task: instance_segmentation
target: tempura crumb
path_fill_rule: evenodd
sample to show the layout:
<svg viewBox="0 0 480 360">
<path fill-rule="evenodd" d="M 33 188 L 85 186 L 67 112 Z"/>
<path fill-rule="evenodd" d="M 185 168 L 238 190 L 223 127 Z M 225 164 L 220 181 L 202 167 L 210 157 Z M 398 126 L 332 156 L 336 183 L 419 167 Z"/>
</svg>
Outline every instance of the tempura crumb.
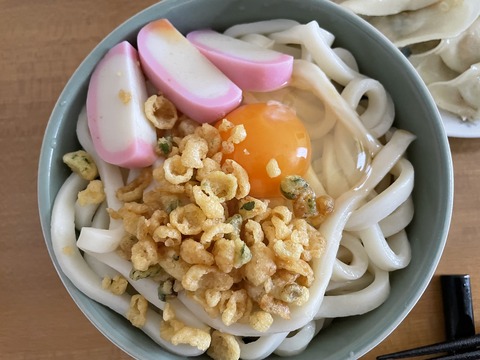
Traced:
<svg viewBox="0 0 480 360">
<path fill-rule="evenodd" d="M 164 307 L 162 316 L 164 321 L 170 321 L 173 319 L 175 319 L 175 314 L 174 310 L 170 304 L 169 302 L 166 302 Z"/>
<path fill-rule="evenodd" d="M 266 170 L 268 175 L 270 178 L 274 178 L 280 176 L 281 174 L 281 170 L 276 159 L 272 158 L 273 159 L 270 159 L 266 166 Z"/>
<path fill-rule="evenodd" d="M 218 331 L 213 331 L 211 338 L 211 345 L 207 352 L 208 356 L 215 360 L 236 360 L 240 358 L 240 347 L 238 342 L 234 336 L 229 334 Z"/>
<path fill-rule="evenodd" d="M 94 180 L 98 175 L 98 170 L 96 165 L 91 155 L 83 150 L 79 150 L 77 151 L 68 153 L 63 156 L 63 162 L 74 172 L 86 180 Z"/>
<path fill-rule="evenodd" d="M 211 343 L 210 328 L 207 327 L 203 329 L 187 326 L 182 322 L 176 319 L 174 310 L 170 303 L 166 302 L 163 312 L 163 320 L 160 325 L 160 336 L 167 341 L 168 341 L 175 345 L 185 344 L 196 347 L 201 350 L 204 351 L 208 349 Z"/>
<path fill-rule="evenodd" d="M 117 295 L 121 295 L 125 293 L 128 283 L 128 281 L 122 276 L 117 275 L 113 279 L 108 276 L 105 276 L 102 281 L 102 288 L 109 291 L 114 294 Z"/>
<path fill-rule="evenodd" d="M 310 195 L 308 182 L 298 176 L 291 177 L 281 189 L 286 198 L 275 201 L 259 199 L 249 195 L 250 183 L 247 171 L 239 164 L 225 155 L 233 150 L 245 137 L 245 129 L 224 119 L 217 127 L 207 124 L 183 127 L 184 119 L 167 131 L 159 133 L 163 165 L 142 170 L 152 178 L 146 181 L 135 180 L 117 192 L 117 197 L 125 203 L 119 210 L 108 210 L 112 219 L 121 220 L 128 237 L 124 237 L 119 248 L 133 266 L 132 279 L 157 276 L 157 268 L 169 275 L 158 283 L 157 294 L 160 301 L 167 302 L 181 291 L 189 292 L 210 316 L 218 318 L 227 326 L 242 323 L 264 333 L 269 329 L 275 316 L 290 319 L 291 307 L 305 304 L 314 279 L 314 272 L 309 262 L 320 257 L 325 248 L 323 238 L 318 230 L 294 213 L 295 203 L 310 204 L 304 194 Z M 208 336 L 177 320 L 167 304 L 162 314 L 161 337 L 172 343 L 187 343 L 202 348 Z M 218 359 L 236 359 L 236 339 L 223 334 L 217 336 L 209 351 Z M 272 158 L 269 164 L 269 175 L 273 177 L 281 173 L 277 159 Z M 315 198 L 311 198 L 312 207 L 316 205 Z M 155 186 L 146 190 L 153 181 Z"/>
<path fill-rule="evenodd" d="M 249 323 L 252 328 L 260 332 L 265 332 L 269 329 L 273 322 L 273 318 L 271 314 L 267 312 L 263 311 L 257 311 L 253 313 L 252 313 L 249 318 Z"/>
<path fill-rule="evenodd" d="M 221 120 L 221 122 L 219 126 L 218 125 L 218 130 L 221 132 L 226 132 L 232 129 L 233 129 L 234 126 L 235 125 L 225 118 Z"/>
<path fill-rule="evenodd" d="M 128 312 L 126 316 L 128 320 L 132 323 L 133 326 L 140 328 L 144 326 L 146 321 L 146 314 L 148 307 L 148 303 L 146 299 L 140 294 L 136 294 L 131 297 L 130 306 Z"/>
<path fill-rule="evenodd" d="M 93 180 L 88 184 L 86 189 L 78 193 L 78 202 L 80 206 L 83 206 L 91 204 L 99 204 L 104 201 L 106 197 L 103 186 L 103 182 L 100 180 Z"/>
<path fill-rule="evenodd" d="M 211 342 L 211 337 L 209 332 L 197 328 L 193 328 L 188 326 L 184 326 L 171 337 L 171 343 L 174 345 L 186 344 L 197 348 L 202 351 L 208 350 Z"/>
<path fill-rule="evenodd" d="M 228 140 L 234 144 L 238 144 L 245 140 L 247 136 L 247 134 L 245 128 L 243 124 L 234 126 L 231 132 L 231 134 Z"/>
<path fill-rule="evenodd" d="M 144 104 L 144 111 L 147 118 L 157 129 L 170 129 L 174 126 L 178 119 L 177 111 L 175 107 L 168 99 L 161 95 L 153 95 L 148 98 Z"/>
</svg>

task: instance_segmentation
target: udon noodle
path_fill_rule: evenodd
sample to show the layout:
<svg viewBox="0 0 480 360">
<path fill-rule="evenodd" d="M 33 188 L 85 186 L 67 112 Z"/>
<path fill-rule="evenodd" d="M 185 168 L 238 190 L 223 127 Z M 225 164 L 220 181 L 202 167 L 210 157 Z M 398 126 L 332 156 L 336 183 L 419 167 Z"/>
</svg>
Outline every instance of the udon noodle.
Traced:
<svg viewBox="0 0 480 360">
<path fill-rule="evenodd" d="M 318 196 L 326 193 L 335 199 L 335 210 L 319 227 L 326 240 L 326 247 L 320 258 L 311 260 L 315 277 L 308 301 L 300 307 L 293 307 L 289 321 L 274 315 L 273 325 L 265 332 L 258 332 L 247 324 L 237 323 L 227 326 L 218 318 L 211 318 L 201 306 L 181 291 L 170 303 L 180 321 L 193 328 L 212 328 L 237 336 L 241 359 L 262 359 L 273 353 L 282 356 L 292 356 L 303 351 L 316 334 L 334 318 L 363 314 L 381 305 L 389 295 L 389 272 L 407 267 L 411 256 L 410 247 L 405 228 L 413 218 L 413 204 L 411 195 L 415 170 L 403 154 L 414 139 L 413 134 L 393 128 L 394 108 L 391 98 L 379 82 L 360 73 L 354 58 L 346 49 L 332 48 L 334 36 L 321 28 L 315 21 L 303 25 L 290 20 L 275 20 L 233 26 L 226 31 L 228 35 L 291 54 L 295 56 L 292 80 L 285 88 L 269 93 L 244 93 L 244 103 L 276 100 L 293 107 L 304 123 L 311 137 L 313 152 L 312 165 L 306 177 Z M 115 295 L 101 287 L 101 279 L 105 276 L 123 275 L 134 289 L 148 300 L 149 306 L 143 331 L 163 348 L 183 356 L 197 356 L 205 351 L 189 345 L 174 345 L 160 336 L 159 328 L 165 303 L 157 295 L 158 283 L 148 278 L 133 281 L 129 276 L 133 264 L 116 253 L 123 230 L 121 221 L 110 219 L 104 209 L 118 210 L 123 204 L 115 197 L 115 191 L 138 174 L 134 169 L 124 179 L 124 170 L 106 163 L 96 155 L 88 130 L 86 114 L 84 109 L 78 117 L 77 134 L 81 147 L 94 158 L 105 188 L 106 202 L 99 207 L 83 207 L 76 205 L 77 194 L 86 187 L 87 182 L 74 173 L 65 181 L 56 198 L 52 215 L 52 242 L 55 255 L 62 270 L 77 288 L 89 297 L 123 316 L 128 312 L 131 294 Z M 259 337 L 254 341 L 244 341 L 245 337 Z M 77 240 L 76 229 L 81 233 Z"/>
</svg>

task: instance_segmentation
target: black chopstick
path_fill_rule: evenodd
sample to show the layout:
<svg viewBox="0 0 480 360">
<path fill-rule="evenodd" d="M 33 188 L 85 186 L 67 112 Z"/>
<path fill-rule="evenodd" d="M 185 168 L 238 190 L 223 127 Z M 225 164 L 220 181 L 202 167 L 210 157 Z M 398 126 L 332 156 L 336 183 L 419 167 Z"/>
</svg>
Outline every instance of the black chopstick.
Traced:
<svg viewBox="0 0 480 360">
<path fill-rule="evenodd" d="M 465 353 L 461 353 L 452 355 L 448 355 L 429 359 L 430 360 L 476 360 L 480 359 L 480 350 L 474 350 Z"/>
<path fill-rule="evenodd" d="M 473 336 L 466 338 L 451 341 L 443 342 L 411 349 L 389 354 L 382 355 L 377 357 L 377 360 L 387 360 L 400 359 L 424 355 L 428 355 L 462 350 L 473 350 L 480 345 L 480 334 L 478 334 Z M 476 357 L 469 357 L 461 358 L 463 357 L 453 358 L 448 356 L 456 356 L 454 355 L 448 355 L 447 357 L 441 357 L 440 359 L 456 360 L 467 359 L 480 359 L 479 355 L 480 351 L 470 351 L 470 353 L 478 353 Z M 459 355 L 465 355 L 469 353 L 465 353 L 463 354 L 456 354 Z"/>
<path fill-rule="evenodd" d="M 446 341 L 449 341 L 474 336 L 476 332 L 475 330 L 474 311 L 471 286 L 470 281 L 470 275 L 466 274 L 449 274 L 440 276 L 440 282 L 442 291 L 442 295 L 444 322 Z"/>
</svg>

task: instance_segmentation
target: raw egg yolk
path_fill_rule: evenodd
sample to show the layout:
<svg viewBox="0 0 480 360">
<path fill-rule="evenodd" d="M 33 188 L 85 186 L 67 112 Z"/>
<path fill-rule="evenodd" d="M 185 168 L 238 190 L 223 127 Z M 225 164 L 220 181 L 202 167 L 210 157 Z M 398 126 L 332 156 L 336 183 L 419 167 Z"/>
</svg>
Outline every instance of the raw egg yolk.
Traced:
<svg viewBox="0 0 480 360">
<path fill-rule="evenodd" d="M 234 152 L 224 155 L 224 159 L 232 159 L 242 166 L 248 174 L 251 187 L 250 195 L 259 198 L 272 198 L 281 196 L 280 185 L 282 178 L 289 175 L 298 175 L 303 176 L 309 168 L 311 155 L 311 146 L 308 134 L 303 124 L 296 115 L 294 110 L 287 106 L 274 101 L 266 103 L 244 104 L 223 117 L 234 125 L 243 125 L 246 131 L 246 139 L 234 145 Z M 271 178 L 267 172 L 267 165 L 272 159 L 276 161 L 281 172 L 279 176 Z M 231 131 L 220 131 L 222 140 L 227 141 L 231 135 Z M 217 129 L 222 121 L 216 123 Z"/>
</svg>

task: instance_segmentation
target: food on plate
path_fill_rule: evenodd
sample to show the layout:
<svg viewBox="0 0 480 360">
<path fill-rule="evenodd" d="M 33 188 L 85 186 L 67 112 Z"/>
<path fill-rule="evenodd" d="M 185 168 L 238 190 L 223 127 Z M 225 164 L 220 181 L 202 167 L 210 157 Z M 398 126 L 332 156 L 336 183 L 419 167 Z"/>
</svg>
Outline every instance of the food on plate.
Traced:
<svg viewBox="0 0 480 360">
<path fill-rule="evenodd" d="M 370 16 L 377 16 L 397 14 L 404 11 L 418 10 L 438 2 L 440 0 L 404 0 L 390 1 L 386 2 L 382 0 L 333 0 L 335 3 L 340 4 L 358 14 Z"/>
<path fill-rule="evenodd" d="M 480 62 L 480 54 L 478 50 L 480 43 L 480 18 L 477 18 L 471 26 L 457 36 L 435 42 L 432 48 L 425 51 L 418 51 L 410 56 L 410 61 L 414 65 L 429 89 L 439 107 L 457 115 L 464 120 L 471 120 L 480 119 L 480 84 L 478 79 Z"/>
<path fill-rule="evenodd" d="M 478 79 L 478 69 L 480 58 L 478 48 L 480 41 L 480 2 L 473 0 L 456 1 L 452 0 L 401 1 L 397 2 L 367 1 L 348 0 L 336 2 L 362 16 L 385 35 L 396 45 L 402 48 L 409 55 L 409 59 L 428 87 L 438 107 L 454 114 L 464 121 L 471 121 L 480 119 L 480 85 Z"/>
<path fill-rule="evenodd" d="M 396 45 L 400 47 L 427 41 L 455 37 L 471 25 L 479 15 L 480 5 L 476 0 L 465 0 L 461 1 L 453 0 L 443 0 L 413 11 L 409 11 L 383 16 L 366 17 L 367 20 L 384 34 Z"/>
<path fill-rule="evenodd" d="M 464 120 L 480 120 L 480 62 L 474 64 L 467 70 L 454 79 L 447 81 L 442 81 L 431 83 L 428 87 L 431 93 L 439 107 L 446 110 L 459 115 Z"/>
<path fill-rule="evenodd" d="M 81 177 L 77 166 L 58 192 L 52 214 L 52 244 L 61 269 L 81 292 L 125 317 L 162 347 L 176 354 L 189 357 L 205 353 L 214 359 L 264 358 L 273 353 L 282 356 L 293 356 L 303 351 L 316 334 L 334 318 L 363 314 L 381 305 L 389 295 L 389 273 L 407 266 L 412 255 L 405 228 L 413 218 L 412 197 L 414 170 L 404 153 L 416 136 L 393 126 L 394 112 L 392 99 L 379 82 L 361 74 L 353 56 L 346 49 L 332 48 L 334 36 L 314 21 L 307 24 L 281 19 L 235 25 L 223 33 L 240 41 L 262 44 L 269 50 L 288 54 L 294 59 L 291 74 L 286 84 L 271 91 L 242 91 L 241 104 L 208 120 L 190 117 L 180 106 L 186 104 L 158 86 L 160 74 L 141 61 L 146 80 L 152 83 L 142 105 L 144 119 L 155 132 L 154 160 L 151 164 L 128 168 L 105 160 L 98 152 L 87 109 L 80 112 L 77 124 L 77 136 L 82 149 L 98 170 L 98 178 Z M 164 19 L 144 26 L 139 35 L 140 59 L 145 50 L 158 52 L 152 58 L 163 66 L 162 56 L 169 46 L 152 47 L 148 36 L 160 29 L 160 38 L 169 39 L 162 31 L 173 33 L 183 49 L 193 46 Z M 191 77 L 204 69 L 204 63 L 187 58 L 180 63 Z M 192 94 L 181 85 L 183 81 L 167 85 L 188 98 Z M 213 104 L 206 99 L 201 105 L 209 109 Z M 110 131 L 115 134 L 117 125 L 111 124 Z M 71 156 L 66 156 L 66 163 L 71 166 Z"/>
</svg>

